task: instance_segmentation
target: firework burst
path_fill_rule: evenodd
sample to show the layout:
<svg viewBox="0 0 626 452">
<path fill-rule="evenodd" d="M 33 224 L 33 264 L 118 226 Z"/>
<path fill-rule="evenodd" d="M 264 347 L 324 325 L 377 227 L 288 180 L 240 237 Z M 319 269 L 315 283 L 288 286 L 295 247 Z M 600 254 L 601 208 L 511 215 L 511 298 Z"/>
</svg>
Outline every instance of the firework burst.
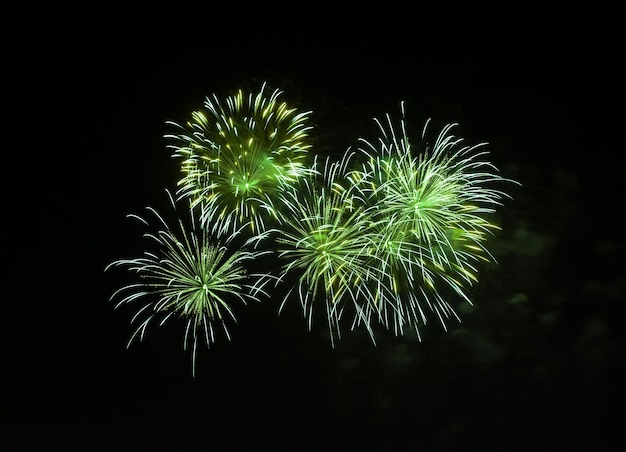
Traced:
<svg viewBox="0 0 626 452">
<path fill-rule="evenodd" d="M 191 119 L 185 126 L 170 122 L 179 132 L 165 137 L 173 140 L 173 156 L 182 159 L 181 169 L 183 176 L 179 182 L 179 195 L 191 199 L 192 207 L 201 206 L 200 221 L 203 227 L 210 228 L 218 235 L 231 233 L 249 225 L 251 232 L 261 232 L 267 229 L 265 221 L 276 217 L 276 202 L 280 188 L 291 183 L 306 174 L 308 166 L 305 162 L 311 146 L 308 139 L 310 112 L 299 112 L 279 100 L 282 91 L 275 90 L 267 97 L 264 83 L 258 93 L 246 95 L 240 89 L 235 96 L 228 97 L 223 105 L 215 95 L 206 98 L 204 108 L 192 113 Z"/>
<path fill-rule="evenodd" d="M 126 267 L 129 271 L 138 275 L 141 281 L 124 286 L 111 295 L 111 300 L 118 299 L 116 308 L 122 305 L 141 301 L 142 305 L 130 322 L 138 325 L 128 343 L 128 347 L 136 337 L 143 340 L 147 327 L 154 321 L 158 321 L 160 326 L 173 317 L 185 319 L 186 324 L 184 342 L 185 351 L 191 344 L 192 364 L 194 375 L 198 343 L 203 335 L 207 348 L 215 341 L 216 326 L 220 326 L 229 340 L 227 320 L 236 321 L 231 305 L 234 298 L 244 303 L 251 300 L 258 301 L 258 295 L 263 293 L 261 287 L 255 287 L 248 282 L 256 276 L 248 274 L 245 268 L 246 261 L 254 259 L 259 253 L 243 251 L 230 252 L 226 247 L 212 241 L 210 234 L 204 229 L 198 230 L 192 208 L 189 228 L 178 218 L 178 231 L 172 230 L 163 218 L 154 208 L 146 208 L 158 222 L 157 232 L 143 234 L 156 245 L 156 251 L 146 251 L 142 257 L 131 259 L 122 259 L 112 262 L 104 271 L 112 267 Z M 149 226 L 148 220 L 136 215 L 128 215 Z M 175 208 L 175 202 L 170 194 L 170 202 Z"/>
<path fill-rule="evenodd" d="M 372 217 L 376 236 L 374 253 L 381 264 L 382 279 L 379 290 L 387 293 L 385 300 L 392 300 L 392 306 L 377 304 L 378 315 L 387 327 L 392 323 L 397 333 L 401 333 L 406 324 L 418 331 L 418 325 L 427 321 L 424 305 L 434 312 L 444 327 L 446 319 L 457 316 L 444 294 L 447 287 L 464 300 L 471 303 L 466 291 L 477 279 L 476 261 L 493 261 L 483 243 L 496 227 L 485 217 L 493 213 L 505 194 L 492 185 L 506 180 L 497 174 L 497 169 L 483 158 L 487 155 L 484 143 L 472 146 L 463 146 L 463 140 L 451 133 L 456 124 L 445 125 L 431 147 L 427 145 L 422 153 L 415 153 L 408 138 L 404 121 L 404 104 L 399 132 L 387 114 L 385 123 L 376 120 L 382 135 L 375 144 L 361 139 L 363 146 L 358 149 L 366 158 L 366 163 L 352 175 L 370 206 L 377 206 Z M 425 141 L 427 122 L 421 138 Z"/>
<path fill-rule="evenodd" d="M 279 227 L 253 239 L 258 240 L 269 236 L 276 243 L 276 251 L 284 263 L 275 279 L 280 282 L 291 279 L 291 275 L 296 275 L 296 282 L 283 299 L 280 310 L 289 298 L 295 296 L 299 299 L 310 328 L 316 306 L 324 306 L 332 344 L 335 336 L 340 337 L 340 320 L 345 307 L 354 308 L 355 318 L 362 319 L 369 330 L 369 323 L 363 316 L 367 304 L 376 298 L 376 294 L 369 291 L 368 280 L 378 278 L 378 269 L 368 251 L 371 246 L 369 234 L 371 220 L 357 190 L 353 192 L 346 176 L 351 155 L 346 154 L 342 160 L 334 163 L 328 158 L 321 161 L 316 160 L 308 177 L 302 178 L 298 183 L 285 187 L 280 196 L 283 207 L 279 213 Z"/>
</svg>

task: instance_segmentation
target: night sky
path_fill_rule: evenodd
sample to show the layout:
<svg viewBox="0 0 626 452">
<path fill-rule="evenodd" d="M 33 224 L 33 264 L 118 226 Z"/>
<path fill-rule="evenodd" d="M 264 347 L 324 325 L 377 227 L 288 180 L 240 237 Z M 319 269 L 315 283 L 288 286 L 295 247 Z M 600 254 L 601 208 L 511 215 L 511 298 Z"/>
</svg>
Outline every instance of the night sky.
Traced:
<svg viewBox="0 0 626 452">
<path fill-rule="evenodd" d="M 622 180 L 620 126 L 610 106 L 616 105 L 615 38 L 610 16 L 580 11 L 471 11 L 339 5 L 323 10 L 299 2 L 286 11 L 277 6 L 170 6 L 79 11 L 52 8 L 18 13 L 12 18 L 31 39 L 6 36 L 6 102 L 5 177 L 7 289 L 4 294 L 6 343 L 3 397 L 6 450 L 217 450 L 376 450 L 431 451 L 474 450 L 609 450 L 621 427 L 612 410 L 623 408 L 625 347 L 622 320 L 626 274 L 620 266 L 624 249 L 617 184 Z M 124 271 L 102 271 L 114 259 L 139 256 L 145 248 L 144 229 L 125 217 L 149 206 L 167 209 L 166 189 L 175 190 L 179 164 L 165 147 L 166 121 L 181 122 L 213 92 L 223 99 L 238 89 L 257 90 L 263 82 L 283 91 L 283 100 L 312 112 L 319 155 L 340 155 L 361 137 L 377 136 L 373 117 L 398 116 L 400 101 L 405 101 L 408 119 L 417 130 L 430 117 L 437 124 L 459 122 L 457 133 L 471 143 L 487 141 L 491 159 L 505 177 L 519 181 L 494 219 L 503 228 L 487 244 L 499 263 L 481 266 L 478 284 L 470 290 L 475 306 L 460 308 L 461 324 L 451 321 L 446 333 L 434 319 L 422 331 L 422 341 L 377 329 L 375 347 L 365 332 L 347 328 L 333 350 L 323 318 L 318 318 L 309 332 L 296 299 L 277 316 L 280 292 L 258 304 L 234 307 L 239 323 L 230 327 L 232 342 L 220 336 L 212 349 L 200 348 L 195 379 L 191 376 L 190 354 L 182 350 L 184 323 L 174 322 L 149 330 L 144 341 L 127 349 L 133 307 L 114 310 L 108 297 L 130 278 Z M 594 24 L 602 24 L 600 32 L 588 32 Z"/>
</svg>

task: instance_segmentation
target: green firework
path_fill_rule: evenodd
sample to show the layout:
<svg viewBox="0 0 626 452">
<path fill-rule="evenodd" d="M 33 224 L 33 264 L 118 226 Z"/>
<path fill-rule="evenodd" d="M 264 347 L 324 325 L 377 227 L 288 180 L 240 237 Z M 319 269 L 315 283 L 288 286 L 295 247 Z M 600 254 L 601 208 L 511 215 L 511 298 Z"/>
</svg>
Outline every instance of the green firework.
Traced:
<svg viewBox="0 0 626 452">
<path fill-rule="evenodd" d="M 254 232 L 266 230 L 266 221 L 276 217 L 275 203 L 280 187 L 292 183 L 305 174 L 308 166 L 305 162 L 311 146 L 307 138 L 310 130 L 309 112 L 300 112 L 280 100 L 281 91 L 277 90 L 266 96 L 264 83 L 259 92 L 247 95 L 241 90 L 221 103 L 217 96 L 207 97 L 202 108 L 192 113 L 190 121 L 183 125 L 172 123 L 178 130 L 177 134 L 167 136 L 172 142 L 173 156 L 181 159 L 182 177 L 179 182 L 179 196 L 191 198 L 192 207 L 201 206 L 200 223 L 206 228 L 210 228 L 218 234 L 229 233 L 247 226 Z"/>
<path fill-rule="evenodd" d="M 310 176 L 303 178 L 296 184 L 285 187 L 281 194 L 281 202 L 284 207 L 279 213 L 280 228 L 267 232 L 274 239 L 279 257 L 284 263 L 280 270 L 279 281 L 291 280 L 294 274 L 297 281 L 284 297 L 283 305 L 294 293 L 300 301 L 310 328 L 315 307 L 321 305 L 325 310 L 332 342 L 336 333 L 340 338 L 340 319 L 345 307 L 353 308 L 357 318 L 361 317 L 365 305 L 376 296 L 369 292 L 369 279 L 377 277 L 378 270 L 367 253 L 370 246 L 369 230 L 371 221 L 357 193 L 352 191 L 346 183 L 347 166 L 351 158 L 348 154 L 339 162 L 332 163 L 329 159 L 314 164 Z"/>
<path fill-rule="evenodd" d="M 381 135 L 375 144 L 362 139 L 363 146 L 359 149 L 366 158 L 366 163 L 351 175 L 359 184 L 369 206 L 378 206 L 371 211 L 378 237 L 374 253 L 382 264 L 381 270 L 385 281 L 380 287 L 387 293 L 385 300 L 392 300 L 392 306 L 378 305 L 379 316 L 388 327 L 392 322 L 396 332 L 402 332 L 404 325 L 409 325 L 418 330 L 418 324 L 427 322 L 426 307 L 434 312 L 444 327 L 446 319 L 456 314 L 444 294 L 450 289 L 463 300 L 471 303 L 466 291 L 477 279 L 477 262 L 494 260 L 483 243 L 496 227 L 488 218 L 506 195 L 492 186 L 507 180 L 498 175 L 495 167 L 484 159 L 487 153 L 483 144 L 467 146 L 451 132 L 456 124 L 445 125 L 432 146 L 426 145 L 422 152 L 415 152 L 407 135 L 404 120 L 404 105 L 398 131 L 387 114 L 385 123 L 377 121 Z M 424 141 L 428 122 L 421 137 Z"/>
<path fill-rule="evenodd" d="M 191 344 L 194 374 L 198 342 L 202 336 L 208 348 L 215 341 L 216 327 L 220 326 L 229 340 L 227 320 L 236 321 L 231 305 L 235 298 L 244 303 L 256 299 L 263 290 L 248 283 L 255 275 L 249 275 L 244 265 L 255 258 L 258 253 L 243 251 L 230 251 L 224 246 L 214 242 L 207 229 L 198 229 L 191 209 L 190 228 L 179 218 L 177 231 L 172 230 L 163 218 L 154 208 L 146 208 L 158 222 L 157 231 L 144 234 L 157 248 L 153 251 L 145 251 L 143 257 L 113 261 L 105 270 L 114 267 L 125 267 L 140 278 L 140 282 L 125 285 L 111 296 L 111 300 L 118 299 L 116 307 L 126 304 L 140 302 L 140 307 L 130 322 L 138 326 L 129 341 L 128 347 L 137 336 L 142 341 L 147 328 L 154 320 L 162 325 L 172 317 L 184 319 L 186 324 L 184 342 L 185 349 Z M 128 215 L 149 226 L 148 220 L 136 215 Z M 169 196 L 173 206 L 175 201 Z"/>
</svg>

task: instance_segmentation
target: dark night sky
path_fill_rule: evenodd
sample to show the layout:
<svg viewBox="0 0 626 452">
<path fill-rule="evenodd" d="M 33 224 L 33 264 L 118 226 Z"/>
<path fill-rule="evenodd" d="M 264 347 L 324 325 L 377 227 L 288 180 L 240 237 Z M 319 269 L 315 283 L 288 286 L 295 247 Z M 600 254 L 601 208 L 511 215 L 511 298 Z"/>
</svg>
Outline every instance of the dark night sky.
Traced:
<svg viewBox="0 0 626 452">
<path fill-rule="evenodd" d="M 343 4 L 323 10 L 302 3 L 282 12 L 278 6 L 164 6 L 154 9 L 37 10 L 13 16 L 32 40 L 8 39 L 9 99 L 5 124 L 9 133 L 6 201 L 17 229 L 9 234 L 9 292 L 6 296 L 8 336 L 3 401 L 9 450 L 61 450 L 177 450 L 351 450 L 458 450 L 462 447 L 491 450 L 608 450 L 618 424 L 610 409 L 623 403 L 624 346 L 621 319 L 625 276 L 618 264 L 623 248 L 613 197 L 619 169 L 616 140 L 617 121 L 607 106 L 615 98 L 611 17 L 582 11 L 437 11 L 433 8 L 368 7 Z M 497 216 L 503 228 L 492 244 L 500 265 L 485 267 L 473 295 L 477 306 L 446 334 L 434 321 L 425 329 L 422 343 L 380 332 L 377 348 L 363 334 L 348 332 L 333 351 L 320 321 L 310 334 L 295 302 L 279 317 L 275 299 L 239 310 L 239 324 L 231 328 L 232 338 L 200 352 L 197 377 L 191 379 L 189 355 L 182 351 L 182 324 L 150 330 L 145 341 L 126 350 L 131 310 L 114 311 L 107 298 L 125 280 L 122 272 L 103 273 L 109 261 L 143 252 L 142 230 L 124 217 L 149 205 L 164 206 L 164 189 L 174 189 L 178 170 L 163 141 L 166 120 L 181 121 L 211 93 L 224 97 L 239 88 L 256 89 L 264 81 L 283 90 L 285 99 L 312 111 L 322 148 L 342 152 L 372 130 L 372 118 L 396 112 L 401 99 L 419 126 L 429 116 L 441 123 L 460 122 L 460 131 L 470 142 L 489 141 L 492 159 L 505 175 L 522 183 Z M 601 33 L 588 32 L 594 24 L 603 24 Z"/>
</svg>

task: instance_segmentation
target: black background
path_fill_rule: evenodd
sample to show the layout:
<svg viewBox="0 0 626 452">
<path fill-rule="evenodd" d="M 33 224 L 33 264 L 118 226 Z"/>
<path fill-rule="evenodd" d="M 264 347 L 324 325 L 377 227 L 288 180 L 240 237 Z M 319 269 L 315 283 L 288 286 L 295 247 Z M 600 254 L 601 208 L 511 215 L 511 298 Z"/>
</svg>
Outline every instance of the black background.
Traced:
<svg viewBox="0 0 626 452">
<path fill-rule="evenodd" d="M 428 451 L 471 449 L 518 450 L 609 450 L 620 429 L 618 413 L 624 403 L 622 306 L 626 277 L 619 264 L 623 254 L 620 191 L 622 143 L 619 139 L 616 37 L 611 10 L 544 10 L 519 4 L 485 9 L 337 3 L 328 9 L 303 2 L 291 5 L 169 5 L 144 8 L 25 8 L 5 19 L 5 128 L 6 288 L 4 292 L 6 344 L 3 399 L 6 450 L 405 450 Z M 102 272 L 110 261 L 143 252 L 142 229 L 124 217 L 147 206 L 167 206 L 164 190 L 176 188 L 177 168 L 162 140 L 167 119 L 180 122 L 210 94 L 226 97 L 240 88 L 256 91 L 264 81 L 283 90 L 285 100 L 313 112 L 320 153 L 341 152 L 375 131 L 372 118 L 397 113 L 402 99 L 416 128 L 431 116 L 436 123 L 459 122 L 458 132 L 472 143 L 488 140 L 492 160 L 506 176 L 522 183 L 496 217 L 503 229 L 490 244 L 499 264 L 481 267 L 480 282 L 472 291 L 475 307 L 462 310 L 462 322 L 445 333 L 435 321 L 424 328 L 422 342 L 378 331 L 376 348 L 362 332 L 348 332 L 332 349 L 321 321 L 309 332 L 295 299 L 279 317 L 276 299 L 238 309 L 239 323 L 231 328 L 233 341 L 219 340 L 211 350 L 200 350 L 196 379 L 191 377 L 190 355 L 182 350 L 183 324 L 176 323 L 149 331 L 146 340 L 125 350 L 133 309 L 114 310 L 108 298 L 128 277 L 122 272 Z"/>
</svg>

